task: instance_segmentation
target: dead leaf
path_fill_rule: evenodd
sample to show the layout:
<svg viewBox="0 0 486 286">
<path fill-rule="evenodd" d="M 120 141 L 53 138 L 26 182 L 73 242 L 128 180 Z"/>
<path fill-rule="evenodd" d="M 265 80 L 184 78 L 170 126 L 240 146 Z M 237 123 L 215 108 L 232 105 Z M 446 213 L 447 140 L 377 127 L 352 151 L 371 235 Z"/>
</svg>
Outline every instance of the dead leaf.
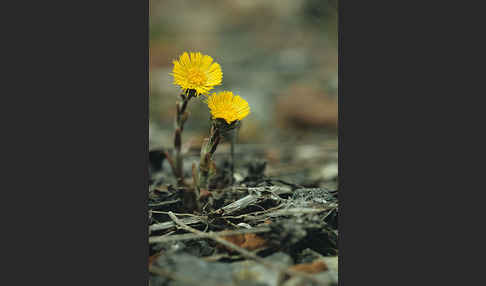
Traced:
<svg viewBox="0 0 486 286">
<path fill-rule="evenodd" d="M 264 239 L 253 233 L 249 233 L 251 234 L 246 234 L 244 235 L 245 239 L 244 243 L 240 246 L 248 250 L 255 250 L 263 247 L 264 245 L 265 247 L 266 242 Z"/>
<path fill-rule="evenodd" d="M 162 255 L 160 253 L 156 253 L 158 254 L 155 254 L 149 257 L 149 264 L 148 262 L 149 268 L 155 260 Z"/>
<path fill-rule="evenodd" d="M 223 239 L 236 245 L 248 250 L 255 250 L 263 247 L 266 245 L 266 241 L 262 238 L 256 234 L 250 233 L 248 234 L 243 234 L 226 236 L 222 236 Z M 230 251 L 232 251 L 233 250 L 226 247 L 223 247 Z"/>
<path fill-rule="evenodd" d="M 316 260 L 311 263 L 305 263 L 299 264 L 289 267 L 290 270 L 292 270 L 306 273 L 311 274 L 319 273 L 328 270 L 328 268 L 326 264 L 321 260 Z"/>
</svg>

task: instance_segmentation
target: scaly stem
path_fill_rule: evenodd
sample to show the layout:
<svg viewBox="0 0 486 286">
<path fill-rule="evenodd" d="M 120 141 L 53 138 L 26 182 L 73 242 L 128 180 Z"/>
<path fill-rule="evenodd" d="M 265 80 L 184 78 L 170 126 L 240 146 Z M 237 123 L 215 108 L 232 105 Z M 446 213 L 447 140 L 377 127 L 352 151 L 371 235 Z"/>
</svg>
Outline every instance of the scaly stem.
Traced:
<svg viewBox="0 0 486 286">
<path fill-rule="evenodd" d="M 201 154 L 199 168 L 198 189 L 208 189 L 209 180 L 212 161 L 212 156 L 216 150 L 217 147 L 220 141 L 220 133 L 218 129 L 213 123 L 210 130 L 210 137 L 205 139 L 201 148 Z"/>
<path fill-rule="evenodd" d="M 236 128 L 232 131 L 231 136 L 231 140 L 230 144 L 231 150 L 230 148 L 231 156 L 231 185 L 235 184 L 234 183 L 234 175 L 235 161 L 234 156 L 235 158 L 235 146 L 237 138 L 238 128 Z"/>
<path fill-rule="evenodd" d="M 194 90 L 187 90 L 180 95 L 183 102 L 178 102 L 176 106 L 177 108 L 175 126 L 174 142 L 175 158 L 175 162 L 173 172 L 177 179 L 178 186 L 184 185 L 183 164 L 182 156 L 181 152 L 182 140 L 181 136 L 183 131 L 184 124 L 188 118 L 189 114 L 186 110 L 189 101 L 194 95 Z"/>
</svg>

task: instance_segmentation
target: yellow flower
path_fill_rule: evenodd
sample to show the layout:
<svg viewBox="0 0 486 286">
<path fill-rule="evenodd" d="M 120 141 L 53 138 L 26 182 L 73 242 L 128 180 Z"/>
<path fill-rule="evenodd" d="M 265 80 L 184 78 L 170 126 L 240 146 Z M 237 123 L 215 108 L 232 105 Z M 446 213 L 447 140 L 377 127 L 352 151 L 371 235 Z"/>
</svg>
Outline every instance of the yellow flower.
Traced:
<svg viewBox="0 0 486 286">
<path fill-rule="evenodd" d="M 239 96 L 234 96 L 232 92 L 224 91 L 218 93 L 214 93 L 210 96 L 208 98 L 206 102 L 210 110 L 213 119 L 220 118 L 224 119 L 229 125 L 236 120 L 241 120 L 245 117 L 250 113 L 250 108 L 247 102 Z"/>
<path fill-rule="evenodd" d="M 184 52 L 178 60 L 173 61 L 174 66 L 173 68 L 174 84 L 179 85 L 184 90 L 196 90 L 197 95 L 206 93 L 215 86 L 221 84 L 222 80 L 222 73 L 220 65 L 214 61 L 210 56 L 199 53 L 190 53 Z"/>
</svg>

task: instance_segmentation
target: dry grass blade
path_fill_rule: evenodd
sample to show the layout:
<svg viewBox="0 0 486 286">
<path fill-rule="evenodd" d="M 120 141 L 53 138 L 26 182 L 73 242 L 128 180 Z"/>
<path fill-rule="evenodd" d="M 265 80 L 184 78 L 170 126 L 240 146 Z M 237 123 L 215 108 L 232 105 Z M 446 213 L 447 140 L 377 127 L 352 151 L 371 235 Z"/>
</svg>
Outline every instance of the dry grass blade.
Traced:
<svg viewBox="0 0 486 286">
<path fill-rule="evenodd" d="M 251 193 L 246 196 L 217 210 L 213 213 L 223 215 L 228 215 L 236 212 L 245 208 L 250 205 L 254 204 L 266 198 L 263 194 L 263 192 L 268 192 L 275 195 L 285 194 L 291 192 L 291 187 L 285 187 L 274 186 L 270 187 L 246 188 Z"/>
<path fill-rule="evenodd" d="M 166 236 L 168 235 L 159 236 L 155 236 L 149 237 L 149 244 L 165 242 L 173 241 L 188 240 L 194 239 L 205 238 L 206 237 L 199 234 L 189 233 L 190 234 L 185 234 Z M 245 229 L 233 231 L 229 231 L 213 232 L 213 234 L 219 236 L 236 235 L 254 233 L 262 233 L 270 231 L 270 227 L 258 227 L 250 229 Z"/>
<path fill-rule="evenodd" d="M 172 228 L 176 226 L 176 224 L 172 221 L 168 221 L 166 222 L 153 224 L 149 226 L 149 230 L 152 232 L 154 231 L 158 231 Z M 181 220 L 186 224 L 192 224 L 201 223 L 202 221 L 203 220 L 199 217 L 188 217 Z"/>
</svg>

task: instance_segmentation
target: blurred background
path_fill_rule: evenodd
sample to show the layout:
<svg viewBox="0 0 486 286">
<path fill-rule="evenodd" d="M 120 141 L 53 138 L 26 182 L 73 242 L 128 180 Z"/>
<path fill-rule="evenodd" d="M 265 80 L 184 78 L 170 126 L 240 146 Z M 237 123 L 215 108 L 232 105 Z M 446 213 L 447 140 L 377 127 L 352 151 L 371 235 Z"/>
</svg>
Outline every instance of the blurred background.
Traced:
<svg viewBox="0 0 486 286">
<path fill-rule="evenodd" d="M 243 120 L 238 140 L 238 150 L 267 160 L 274 169 L 269 169 L 270 174 L 284 176 L 289 173 L 282 172 L 282 163 L 288 165 L 290 159 L 284 157 L 292 157 L 293 166 L 302 170 L 302 166 L 308 166 L 315 175 L 306 172 L 303 176 L 327 183 L 337 176 L 337 129 L 338 111 L 337 98 L 338 76 L 338 49 L 337 0 L 209 0 L 201 1 L 179 0 L 150 0 L 150 149 L 171 148 L 175 106 L 180 91 L 169 74 L 172 70 L 172 61 L 186 51 L 194 51 L 209 55 L 222 66 L 223 83 L 210 92 L 228 90 L 248 100 L 252 113 Z M 197 151 L 203 138 L 208 135 L 209 121 L 209 110 L 200 100 L 191 100 L 188 109 L 191 113 L 183 134 L 183 139 L 186 149 Z M 224 144 L 217 152 L 227 152 Z"/>
</svg>

